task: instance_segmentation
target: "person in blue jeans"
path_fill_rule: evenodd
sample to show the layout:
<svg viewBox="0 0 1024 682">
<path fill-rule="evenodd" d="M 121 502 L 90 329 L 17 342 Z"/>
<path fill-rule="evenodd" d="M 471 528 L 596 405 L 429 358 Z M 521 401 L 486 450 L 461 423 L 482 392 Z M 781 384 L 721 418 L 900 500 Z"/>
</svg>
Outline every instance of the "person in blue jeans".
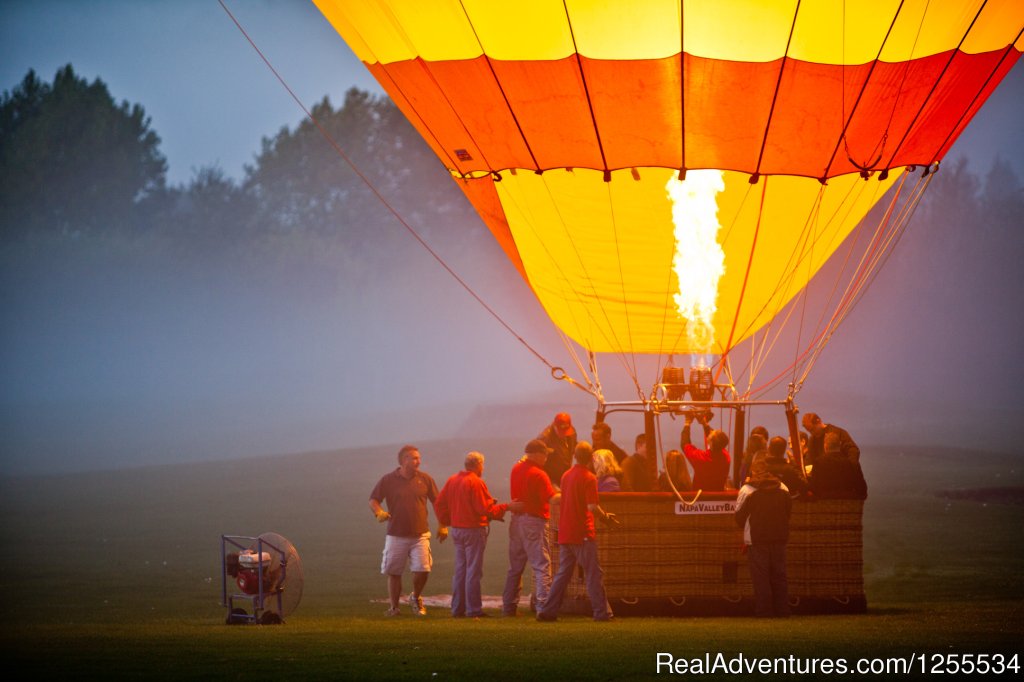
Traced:
<svg viewBox="0 0 1024 682">
<path fill-rule="evenodd" d="M 438 497 L 435 505 L 438 518 L 448 525 L 455 549 L 455 570 L 453 578 L 451 611 L 453 617 L 479 617 L 485 615 L 482 610 L 481 583 L 483 568 L 483 558 L 491 520 L 502 520 L 509 504 L 500 504 L 491 496 L 483 479 L 484 456 L 478 452 L 471 452 L 466 456 L 463 470 L 449 478 Z"/>
<path fill-rule="evenodd" d="M 607 599 L 603 581 L 603 572 L 598 559 L 594 521 L 595 515 L 611 526 L 619 524 L 614 515 L 604 511 L 598 503 L 597 478 L 590 469 L 593 457 L 593 451 L 590 443 L 582 442 L 575 447 L 574 457 L 576 464 L 562 476 L 559 528 L 559 566 L 546 602 L 537 614 L 537 621 L 557 621 L 557 614 L 576 565 L 582 568 L 595 622 L 613 620 L 613 614 Z"/>
<path fill-rule="evenodd" d="M 759 453 L 753 460 L 749 481 L 738 491 L 735 515 L 736 523 L 743 528 L 750 570 L 755 596 L 755 615 L 759 617 L 786 617 L 790 615 L 786 561 L 786 552 L 792 503 L 789 490 L 769 469 L 767 453 Z"/>
<path fill-rule="evenodd" d="M 550 500 L 556 492 L 544 468 L 550 451 L 543 441 L 536 439 L 526 444 L 524 456 L 514 465 L 510 477 L 511 496 L 513 501 L 522 505 L 520 509 L 514 509 L 509 528 L 509 568 L 503 593 L 503 616 L 515 617 L 517 613 L 523 584 L 523 574 L 528 563 L 532 570 L 533 580 L 533 590 L 531 594 L 531 611 L 542 608 L 547 598 L 551 583 L 551 562 L 548 532 L 548 521 L 550 517 Z"/>
</svg>

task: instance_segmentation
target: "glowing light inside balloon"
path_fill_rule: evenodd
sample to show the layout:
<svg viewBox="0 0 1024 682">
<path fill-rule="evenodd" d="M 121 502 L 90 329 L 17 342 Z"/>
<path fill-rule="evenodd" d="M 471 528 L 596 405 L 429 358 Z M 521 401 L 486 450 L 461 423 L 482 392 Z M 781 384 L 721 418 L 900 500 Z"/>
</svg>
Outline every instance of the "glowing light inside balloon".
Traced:
<svg viewBox="0 0 1024 682">
<path fill-rule="evenodd" d="M 706 354 L 711 351 L 714 340 L 713 318 L 715 314 L 719 280 L 725 272 L 724 264 L 725 254 L 717 238 L 719 230 L 717 196 L 725 187 L 722 171 L 715 170 L 696 170 L 687 172 L 686 181 L 680 181 L 673 175 L 666 185 L 666 190 L 671 201 L 676 251 L 673 261 L 673 268 L 678 280 L 679 290 L 673 296 L 678 314 L 686 320 L 687 345 Z"/>
</svg>

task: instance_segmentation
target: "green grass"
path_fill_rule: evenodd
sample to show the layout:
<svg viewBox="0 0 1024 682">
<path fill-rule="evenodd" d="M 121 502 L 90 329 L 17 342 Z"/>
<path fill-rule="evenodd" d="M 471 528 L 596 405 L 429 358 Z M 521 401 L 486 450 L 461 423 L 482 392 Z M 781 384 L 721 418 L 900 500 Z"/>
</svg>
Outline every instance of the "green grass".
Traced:
<svg viewBox="0 0 1024 682">
<path fill-rule="evenodd" d="M 438 606 L 426 619 L 382 617 L 385 584 L 378 572 L 383 533 L 365 504 L 375 479 L 394 466 L 396 446 L 251 460 L 0 481 L 0 546 L 6 559 L 0 638 L 8 663 L 57 677 L 291 679 L 432 679 L 436 678 L 629 679 L 653 675 L 659 650 L 688 658 L 713 653 L 805 657 L 906 656 L 915 653 L 1021 651 L 1024 640 L 1024 536 L 1021 506 L 939 498 L 942 489 L 1022 485 L 1024 472 L 1020 458 L 964 452 L 865 447 L 864 464 L 871 491 L 865 510 L 865 580 L 869 606 L 867 615 L 796 617 L 784 622 L 749 619 L 623 619 L 607 625 L 571 616 L 550 625 L 527 618 L 454 621 Z M 298 547 L 306 573 L 305 594 L 297 611 L 283 627 L 226 627 L 220 600 L 219 535 L 279 531 Z M 499 441 L 423 443 L 424 468 L 442 483 L 471 447 L 488 455 L 486 477 L 498 498 L 507 495 L 507 473 L 522 443 Z M 504 525 L 494 524 L 485 565 L 484 593 L 499 594 L 504 575 L 507 540 Z M 453 552 L 448 544 L 433 549 L 437 563 L 426 594 L 448 594 Z"/>
</svg>

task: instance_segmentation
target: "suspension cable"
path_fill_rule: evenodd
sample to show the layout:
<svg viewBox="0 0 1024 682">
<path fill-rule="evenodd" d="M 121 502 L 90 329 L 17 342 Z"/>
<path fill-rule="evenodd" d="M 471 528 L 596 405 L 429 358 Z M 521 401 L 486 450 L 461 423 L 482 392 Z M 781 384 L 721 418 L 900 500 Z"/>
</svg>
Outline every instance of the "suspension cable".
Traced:
<svg viewBox="0 0 1024 682">
<path fill-rule="evenodd" d="M 389 202 L 361 169 L 355 163 L 333 137 L 312 114 L 277 70 L 222 0 L 217 0 L 222 8 L 256 52 L 264 63 L 325 139 L 388 211 L 405 229 L 464 290 L 468 293 L 517 340 L 539 360 L 550 369 L 555 370 L 554 365 L 550 362 L 507 323 L 466 281 L 462 279 Z"/>
</svg>

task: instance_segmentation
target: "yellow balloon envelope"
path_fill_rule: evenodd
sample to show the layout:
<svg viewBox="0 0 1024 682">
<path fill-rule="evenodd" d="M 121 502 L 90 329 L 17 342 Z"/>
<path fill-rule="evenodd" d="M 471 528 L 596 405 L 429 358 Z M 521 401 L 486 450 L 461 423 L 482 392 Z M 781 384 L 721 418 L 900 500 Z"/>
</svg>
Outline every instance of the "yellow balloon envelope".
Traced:
<svg viewBox="0 0 1024 682">
<path fill-rule="evenodd" d="M 927 167 L 939 161 L 1024 48 L 1024 4 L 1017 0 L 880 0 L 870 3 L 782 0 L 522 0 L 511 4 L 482 0 L 315 0 L 318 6 L 442 160 L 560 329 L 590 351 L 663 353 L 709 350 L 691 347 L 672 298 L 680 284 L 671 262 L 676 249 L 666 182 L 682 170 L 721 169 L 726 189 L 716 196 L 725 271 L 719 283 L 713 352 L 722 352 L 761 328 L 797 295 L 907 166 Z"/>
</svg>

